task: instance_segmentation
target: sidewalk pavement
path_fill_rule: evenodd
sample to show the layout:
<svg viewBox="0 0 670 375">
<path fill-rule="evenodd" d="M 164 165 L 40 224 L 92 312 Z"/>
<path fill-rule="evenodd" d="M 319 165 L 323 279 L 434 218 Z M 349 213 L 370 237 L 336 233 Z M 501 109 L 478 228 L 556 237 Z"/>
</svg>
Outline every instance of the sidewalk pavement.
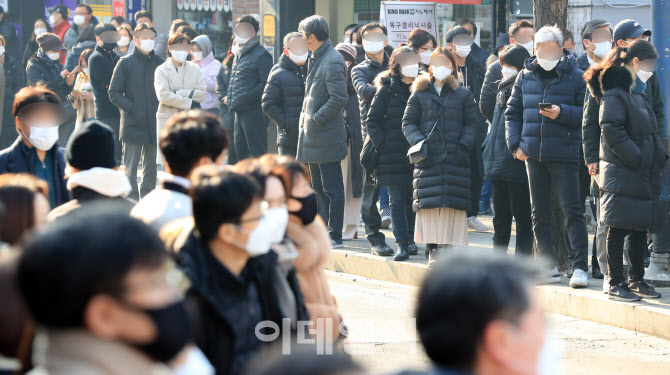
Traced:
<svg viewBox="0 0 670 375">
<path fill-rule="evenodd" d="M 656 288 L 664 296 L 659 299 L 647 299 L 634 303 L 611 301 L 602 291 L 602 280 L 589 278 L 589 288 L 575 289 L 568 286 L 568 277 L 563 277 L 560 284 L 543 285 L 535 287 L 548 312 L 564 315 L 610 325 L 670 340 L 670 288 Z M 371 255 L 363 227 L 359 227 L 358 240 L 344 242 L 345 248 L 333 250 L 327 269 L 333 271 L 356 275 L 378 280 L 410 285 L 419 286 L 429 269 L 423 251 L 425 247 L 421 244 L 419 254 L 403 262 L 394 262 L 391 257 L 382 257 Z M 469 232 L 469 248 L 492 249 L 492 231 L 481 233 Z M 383 230 L 388 245 L 395 249 L 395 242 L 391 230 Z M 491 217 L 479 217 L 482 222 L 492 228 Z M 513 251 L 515 240 L 514 235 L 511 240 L 510 251 Z"/>
</svg>

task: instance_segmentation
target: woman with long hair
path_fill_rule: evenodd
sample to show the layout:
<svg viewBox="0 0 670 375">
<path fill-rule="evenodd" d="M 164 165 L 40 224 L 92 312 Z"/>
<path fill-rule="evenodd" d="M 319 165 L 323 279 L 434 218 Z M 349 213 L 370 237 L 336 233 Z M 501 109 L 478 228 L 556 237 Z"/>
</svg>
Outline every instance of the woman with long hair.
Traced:
<svg viewBox="0 0 670 375">
<path fill-rule="evenodd" d="M 606 246 L 609 275 L 609 298 L 632 302 L 643 298 L 658 298 L 661 294 L 644 281 L 644 255 L 646 248 L 647 231 L 653 231 L 660 222 L 662 213 L 658 203 L 661 186 L 661 173 L 667 159 L 661 136 L 653 109 L 645 95 L 646 82 L 658 68 L 658 53 L 650 42 L 637 39 L 627 47 L 612 49 L 601 63 L 589 69 L 584 76 L 591 93 L 601 104 L 599 121 L 601 129 L 598 178 L 601 196 L 600 203 L 601 220 L 608 228 Z M 625 280 L 623 270 L 623 254 L 624 240 L 629 235 L 629 281 Z"/>
<path fill-rule="evenodd" d="M 75 125 L 75 129 L 85 122 L 91 120 L 95 119 L 95 107 L 88 65 L 88 60 L 94 49 L 86 49 L 80 54 L 78 66 L 79 72 L 75 81 L 73 90 L 70 95 L 70 99 L 72 102 L 73 108 L 77 110 L 77 119 Z"/>
<path fill-rule="evenodd" d="M 22 65 L 24 72 L 27 65 L 29 59 L 38 51 L 39 47 L 36 38 L 41 35 L 48 32 L 49 33 L 53 32 L 49 22 L 42 18 L 38 18 L 34 23 L 34 28 L 30 38 L 23 52 Z"/>
<path fill-rule="evenodd" d="M 5 212 L 5 217 L 0 228 L 0 240 L 12 246 L 18 244 L 25 234 L 31 230 L 43 226 L 46 222 L 46 217 L 50 209 L 48 198 L 48 186 L 46 182 L 29 174 L 11 174 L 6 174 L 0 175 L 0 203 L 4 204 Z"/>
<path fill-rule="evenodd" d="M 113 50 L 119 57 L 123 57 L 131 53 L 132 53 L 133 49 L 135 45 L 133 39 L 133 32 L 128 28 L 123 26 L 119 26 L 117 30 L 121 37 L 117 43 L 117 47 Z"/>
</svg>

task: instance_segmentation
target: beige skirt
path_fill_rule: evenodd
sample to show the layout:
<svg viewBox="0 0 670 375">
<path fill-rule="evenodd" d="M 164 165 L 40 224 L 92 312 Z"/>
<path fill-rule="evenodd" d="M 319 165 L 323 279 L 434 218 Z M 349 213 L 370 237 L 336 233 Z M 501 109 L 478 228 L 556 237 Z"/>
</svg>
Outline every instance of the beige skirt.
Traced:
<svg viewBox="0 0 670 375">
<path fill-rule="evenodd" d="M 360 219 L 362 203 L 362 197 L 356 198 L 353 197 L 353 185 L 351 169 L 351 145 L 349 148 L 349 152 L 346 157 L 341 163 L 341 167 L 343 175 L 343 179 L 345 191 L 345 205 L 343 221 L 344 228 L 349 225 L 357 227 Z"/>
<path fill-rule="evenodd" d="M 445 245 L 464 246 L 468 246 L 468 232 L 466 211 L 457 210 L 450 208 L 437 208 L 433 209 L 423 209 L 418 211 L 416 215 L 415 236 L 415 242 L 419 243 Z"/>
</svg>

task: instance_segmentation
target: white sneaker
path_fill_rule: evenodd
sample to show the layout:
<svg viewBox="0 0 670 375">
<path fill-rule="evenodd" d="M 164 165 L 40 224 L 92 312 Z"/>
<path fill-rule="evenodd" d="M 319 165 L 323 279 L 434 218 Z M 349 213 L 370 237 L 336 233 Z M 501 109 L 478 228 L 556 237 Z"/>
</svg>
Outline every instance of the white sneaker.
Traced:
<svg viewBox="0 0 670 375">
<path fill-rule="evenodd" d="M 390 207 L 389 207 L 382 209 L 381 216 L 382 221 L 381 228 L 384 229 L 389 229 L 392 221 L 391 215 L 391 211 Z"/>
<path fill-rule="evenodd" d="M 573 288 L 578 288 L 587 287 L 588 285 L 588 275 L 586 271 L 579 269 L 575 269 L 569 285 Z"/>
<path fill-rule="evenodd" d="M 608 275 L 604 275 L 603 282 L 603 292 L 604 294 L 608 294 L 609 293 L 610 285 L 610 278 Z"/>
<path fill-rule="evenodd" d="M 545 284 L 560 283 L 561 280 L 559 271 L 556 266 L 552 269 L 548 269 L 544 268 L 539 270 L 537 284 Z"/>
<path fill-rule="evenodd" d="M 477 217 L 473 216 L 468 218 L 467 219 L 468 228 L 476 232 L 485 232 L 489 230 L 489 227 L 484 224 L 480 221 L 479 221 Z"/>
</svg>

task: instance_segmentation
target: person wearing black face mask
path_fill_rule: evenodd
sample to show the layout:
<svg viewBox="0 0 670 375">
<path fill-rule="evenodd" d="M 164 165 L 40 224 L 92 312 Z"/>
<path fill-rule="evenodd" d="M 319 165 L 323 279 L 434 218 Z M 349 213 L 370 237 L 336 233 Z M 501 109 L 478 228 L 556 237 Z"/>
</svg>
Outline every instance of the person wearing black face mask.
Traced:
<svg viewBox="0 0 670 375">
<path fill-rule="evenodd" d="M 28 309 L 37 322 L 47 330 L 49 344 L 36 365 L 41 371 L 52 375 L 82 373 L 92 373 L 109 375 L 170 373 L 166 366 L 177 367 L 194 365 L 189 359 L 203 355 L 190 355 L 189 351 L 198 350 L 188 346 L 191 335 L 188 315 L 179 289 L 182 278 L 180 273 L 168 264 L 168 254 L 156 232 L 146 225 L 108 203 L 91 205 L 51 226 L 49 230 L 39 233 L 24 244 L 18 263 L 17 280 Z M 176 358 L 182 359 L 181 352 L 188 360 L 176 366 Z"/>
</svg>

